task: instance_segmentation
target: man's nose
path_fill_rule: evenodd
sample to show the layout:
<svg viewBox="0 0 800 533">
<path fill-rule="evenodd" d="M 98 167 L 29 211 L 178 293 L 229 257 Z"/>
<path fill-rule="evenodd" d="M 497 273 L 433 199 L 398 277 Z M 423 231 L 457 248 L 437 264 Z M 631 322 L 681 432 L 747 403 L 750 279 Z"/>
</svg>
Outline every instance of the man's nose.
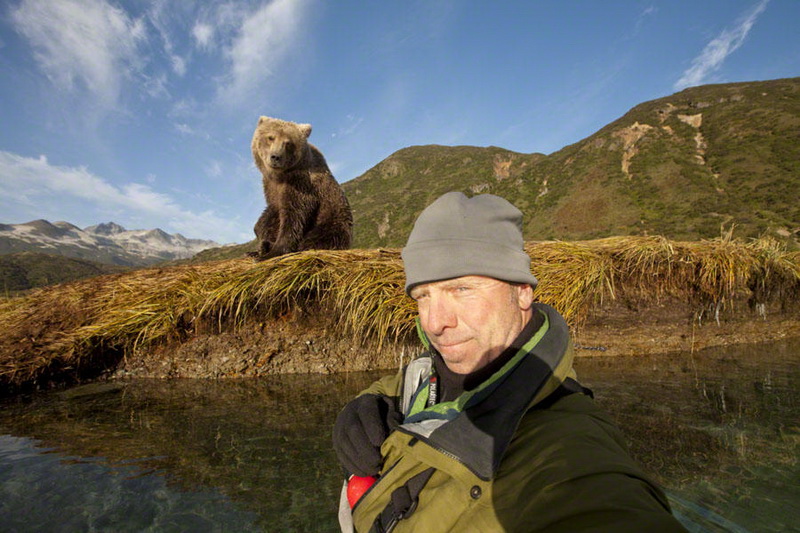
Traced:
<svg viewBox="0 0 800 533">
<path fill-rule="evenodd" d="M 456 326 L 456 317 L 451 304 L 445 296 L 435 295 L 430 295 L 426 320 L 427 324 L 425 329 L 432 335 L 440 335 L 445 329 Z"/>
</svg>

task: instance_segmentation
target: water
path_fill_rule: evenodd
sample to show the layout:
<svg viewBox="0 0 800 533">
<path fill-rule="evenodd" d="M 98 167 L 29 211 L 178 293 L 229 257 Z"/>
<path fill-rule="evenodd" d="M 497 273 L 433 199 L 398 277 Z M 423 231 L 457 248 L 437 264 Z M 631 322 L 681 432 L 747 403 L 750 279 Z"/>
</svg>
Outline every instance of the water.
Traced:
<svg viewBox="0 0 800 533">
<path fill-rule="evenodd" d="M 269 379 L 222 381 L 188 380 L 169 381 L 147 380 L 82 386 L 65 391 L 13 398 L 0 404 L 0 531 L 336 531 L 336 509 L 341 478 L 330 444 L 330 426 L 342 405 L 381 373 L 360 373 L 329 376 L 277 376 Z M 595 390 L 597 400 L 611 412 L 629 438 L 632 453 L 668 491 L 676 511 L 699 531 L 795 531 L 800 514 L 799 415 L 800 340 L 655 357 L 580 359 L 576 365 L 582 382 Z"/>
<path fill-rule="evenodd" d="M 713 349 L 695 353 L 635 358 L 579 360 L 576 366 L 582 381 L 595 389 L 597 400 L 611 412 L 628 438 L 632 454 L 668 491 L 676 512 L 705 526 L 700 531 L 800 531 L 800 339 L 773 343 Z"/>
</svg>

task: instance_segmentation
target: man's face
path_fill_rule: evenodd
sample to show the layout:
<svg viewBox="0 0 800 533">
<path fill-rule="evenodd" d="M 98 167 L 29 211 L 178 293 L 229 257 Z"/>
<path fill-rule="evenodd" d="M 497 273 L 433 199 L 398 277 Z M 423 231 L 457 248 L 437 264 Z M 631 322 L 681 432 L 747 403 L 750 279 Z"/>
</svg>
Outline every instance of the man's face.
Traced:
<svg viewBox="0 0 800 533">
<path fill-rule="evenodd" d="M 411 297 L 417 301 L 421 325 L 433 345 L 442 356 L 449 369 L 460 374 L 471 373 L 483 367 L 496 358 L 513 342 L 530 318 L 532 312 L 533 290 L 529 285 L 516 285 L 483 276 L 467 276 L 448 280 L 418 285 L 411 290 Z"/>
</svg>

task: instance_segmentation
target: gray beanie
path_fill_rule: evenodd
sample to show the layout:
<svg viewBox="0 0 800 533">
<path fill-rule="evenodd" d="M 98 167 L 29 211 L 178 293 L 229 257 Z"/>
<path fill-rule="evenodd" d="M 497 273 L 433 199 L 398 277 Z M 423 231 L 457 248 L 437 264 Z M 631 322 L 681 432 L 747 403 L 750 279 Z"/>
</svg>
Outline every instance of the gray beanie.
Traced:
<svg viewBox="0 0 800 533">
<path fill-rule="evenodd" d="M 530 270 L 530 257 L 524 252 L 522 232 L 522 213 L 515 207 L 503 198 L 488 194 L 468 198 L 462 192 L 450 192 L 443 195 L 426 208 L 417 219 L 402 254 L 406 276 L 405 290 L 408 294 L 415 285 L 470 275 L 481 275 L 505 281 L 530 284 L 534 289 L 538 282 Z"/>
</svg>

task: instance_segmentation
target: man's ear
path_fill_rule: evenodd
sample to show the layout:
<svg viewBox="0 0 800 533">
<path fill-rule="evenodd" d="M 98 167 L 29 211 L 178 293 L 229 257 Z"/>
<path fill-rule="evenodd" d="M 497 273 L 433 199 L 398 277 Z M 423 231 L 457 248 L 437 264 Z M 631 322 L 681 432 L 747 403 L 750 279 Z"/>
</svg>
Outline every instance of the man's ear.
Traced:
<svg viewBox="0 0 800 533">
<path fill-rule="evenodd" d="M 533 294 L 533 289 L 531 285 L 527 284 L 520 284 L 515 286 L 517 293 L 517 299 L 520 309 L 525 310 L 530 309 L 532 305 L 534 299 Z"/>
</svg>

